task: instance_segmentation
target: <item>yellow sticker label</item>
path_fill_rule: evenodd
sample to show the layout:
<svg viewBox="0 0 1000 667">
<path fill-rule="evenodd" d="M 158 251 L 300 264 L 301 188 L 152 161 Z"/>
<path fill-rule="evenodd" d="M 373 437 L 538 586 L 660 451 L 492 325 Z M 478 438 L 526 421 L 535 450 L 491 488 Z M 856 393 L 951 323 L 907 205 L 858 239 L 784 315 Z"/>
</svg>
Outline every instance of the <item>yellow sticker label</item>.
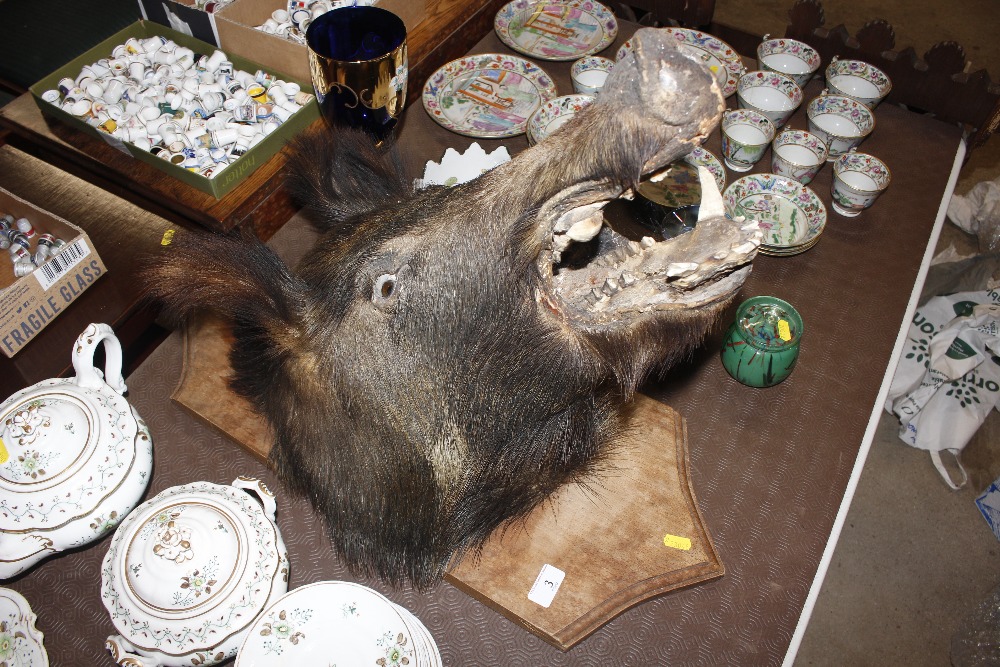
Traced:
<svg viewBox="0 0 1000 667">
<path fill-rule="evenodd" d="M 778 321 L 778 335 L 783 341 L 787 341 L 791 340 L 791 334 L 789 324 L 787 321 L 782 319 Z"/>
<path fill-rule="evenodd" d="M 690 539 L 688 538 L 668 534 L 662 539 L 665 546 L 672 548 L 686 551 L 691 549 L 692 543 Z"/>
<path fill-rule="evenodd" d="M 9 456 L 8 452 L 1 437 L 0 440 L 0 464 L 4 463 L 8 460 Z"/>
<path fill-rule="evenodd" d="M 170 245 L 175 234 L 175 229 L 167 229 L 164 233 L 161 239 L 161 245 L 166 246 Z"/>
</svg>

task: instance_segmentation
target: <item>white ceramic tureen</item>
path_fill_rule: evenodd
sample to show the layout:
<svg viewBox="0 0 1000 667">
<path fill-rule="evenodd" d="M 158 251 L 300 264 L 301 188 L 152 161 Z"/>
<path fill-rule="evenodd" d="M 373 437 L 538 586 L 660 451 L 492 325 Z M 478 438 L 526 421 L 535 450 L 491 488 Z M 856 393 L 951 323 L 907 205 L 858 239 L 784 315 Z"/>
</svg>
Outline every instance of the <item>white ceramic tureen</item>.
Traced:
<svg viewBox="0 0 1000 667">
<path fill-rule="evenodd" d="M 71 355 L 76 377 L 44 380 L 11 396 L 0 407 L 0 579 L 12 578 L 48 555 L 95 541 L 111 531 L 139 501 L 148 483 L 152 466 L 152 443 L 146 426 L 123 396 L 126 389 L 122 373 L 122 347 L 108 324 L 90 324 L 77 340 Z M 103 342 L 106 360 L 105 373 L 93 367 L 94 351 Z"/>
<path fill-rule="evenodd" d="M 102 565 L 102 599 L 119 634 L 110 636 L 105 644 L 118 664 L 131 667 L 213 665 L 234 656 L 254 620 L 271 602 L 287 592 L 288 562 L 286 550 L 275 521 L 275 496 L 259 480 L 240 477 L 230 487 L 203 481 L 169 488 L 136 508 L 118 527 Z"/>
</svg>

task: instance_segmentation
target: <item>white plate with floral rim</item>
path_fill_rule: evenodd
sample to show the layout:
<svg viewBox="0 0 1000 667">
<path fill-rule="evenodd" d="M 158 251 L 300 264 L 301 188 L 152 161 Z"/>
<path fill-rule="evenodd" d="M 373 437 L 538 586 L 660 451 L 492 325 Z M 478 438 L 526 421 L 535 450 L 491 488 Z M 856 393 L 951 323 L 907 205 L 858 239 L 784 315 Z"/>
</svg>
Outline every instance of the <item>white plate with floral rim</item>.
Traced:
<svg viewBox="0 0 1000 667">
<path fill-rule="evenodd" d="M 761 251 L 767 254 L 794 255 L 811 248 L 815 244 L 825 228 L 827 217 L 826 207 L 812 189 L 788 178 L 774 174 L 763 173 L 744 176 L 730 185 L 722 195 L 727 216 L 734 218 L 742 216 L 749 220 L 757 220 L 764 235 Z"/>
<path fill-rule="evenodd" d="M 36 617 L 27 601 L 20 593 L 8 588 L 0 588 L 0 664 L 15 667 L 46 667 L 50 664 L 43 643 L 43 635 L 35 626 Z"/>
<path fill-rule="evenodd" d="M 530 117 L 527 127 L 527 135 L 529 144 L 535 144 L 544 139 L 560 128 L 582 109 L 594 102 L 595 96 L 587 94 L 573 94 L 555 98 L 546 102 Z"/>
<path fill-rule="evenodd" d="M 697 30 L 675 27 L 662 28 L 674 37 L 682 50 L 704 61 L 718 81 L 724 97 L 728 97 L 736 92 L 739 79 L 746 70 L 738 53 L 728 44 L 711 35 Z M 628 40 L 618 49 L 615 60 L 619 61 L 632 50 L 632 41 Z"/>
<path fill-rule="evenodd" d="M 322 581 L 296 588 L 275 601 L 256 619 L 237 654 L 236 667 L 259 667 L 277 665 L 351 665 L 381 667 L 404 665 L 423 667 L 420 655 L 430 655 L 417 646 L 424 639 L 411 629 L 396 605 L 376 591 L 356 583 L 341 581 Z"/>
<path fill-rule="evenodd" d="M 604 5 L 593 0 L 514 0 L 501 8 L 494 19 L 494 28 L 501 41 L 515 51 L 544 60 L 561 61 L 573 60 L 596 53 L 606 48 L 614 41 L 618 31 L 618 23 L 612 11 Z"/>
<path fill-rule="evenodd" d="M 478 54 L 457 59 L 444 65 L 428 78 L 422 93 L 423 104 L 430 117 L 445 128 L 459 134 L 480 138 L 501 138 L 514 136 L 524 133 L 530 116 L 544 103 L 556 96 L 556 87 L 551 77 L 537 65 L 517 56 L 502 54 Z"/>
</svg>

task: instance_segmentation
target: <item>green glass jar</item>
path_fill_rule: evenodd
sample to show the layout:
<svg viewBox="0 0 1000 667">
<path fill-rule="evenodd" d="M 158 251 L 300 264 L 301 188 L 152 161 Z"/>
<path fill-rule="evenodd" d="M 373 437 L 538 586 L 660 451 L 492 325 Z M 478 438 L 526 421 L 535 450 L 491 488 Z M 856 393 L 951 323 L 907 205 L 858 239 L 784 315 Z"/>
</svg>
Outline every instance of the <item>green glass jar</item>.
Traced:
<svg viewBox="0 0 1000 667">
<path fill-rule="evenodd" d="M 721 354 L 723 366 L 732 377 L 744 384 L 755 387 L 768 387 L 780 383 L 790 375 L 797 361 L 800 342 L 804 329 L 801 317 L 794 307 L 785 301 L 771 296 L 755 296 L 743 302 L 737 310 L 734 322 L 727 331 Z"/>
</svg>

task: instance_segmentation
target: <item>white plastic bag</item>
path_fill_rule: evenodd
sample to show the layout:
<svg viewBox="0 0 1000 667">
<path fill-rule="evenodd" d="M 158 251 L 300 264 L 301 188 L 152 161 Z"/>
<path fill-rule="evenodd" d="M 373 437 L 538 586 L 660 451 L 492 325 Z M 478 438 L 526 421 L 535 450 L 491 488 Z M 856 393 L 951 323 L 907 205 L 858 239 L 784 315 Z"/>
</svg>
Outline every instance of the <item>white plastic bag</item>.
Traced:
<svg viewBox="0 0 1000 667">
<path fill-rule="evenodd" d="M 949 203 L 947 214 L 950 220 L 963 230 L 978 237 L 981 253 L 1000 253 L 1000 177 L 992 181 L 979 182 L 965 195 L 953 195 Z"/>
<path fill-rule="evenodd" d="M 907 444 L 930 452 L 933 462 L 948 485 L 954 489 L 963 487 L 967 480 L 959 455 L 991 410 L 1000 403 L 1000 291 L 990 290 L 935 297 L 918 309 L 911 324 L 907 343 L 889 391 L 886 409 L 896 415 L 901 423 L 899 436 Z M 942 451 L 953 455 L 961 477 L 958 483 L 951 478 L 941 459 Z"/>
</svg>

